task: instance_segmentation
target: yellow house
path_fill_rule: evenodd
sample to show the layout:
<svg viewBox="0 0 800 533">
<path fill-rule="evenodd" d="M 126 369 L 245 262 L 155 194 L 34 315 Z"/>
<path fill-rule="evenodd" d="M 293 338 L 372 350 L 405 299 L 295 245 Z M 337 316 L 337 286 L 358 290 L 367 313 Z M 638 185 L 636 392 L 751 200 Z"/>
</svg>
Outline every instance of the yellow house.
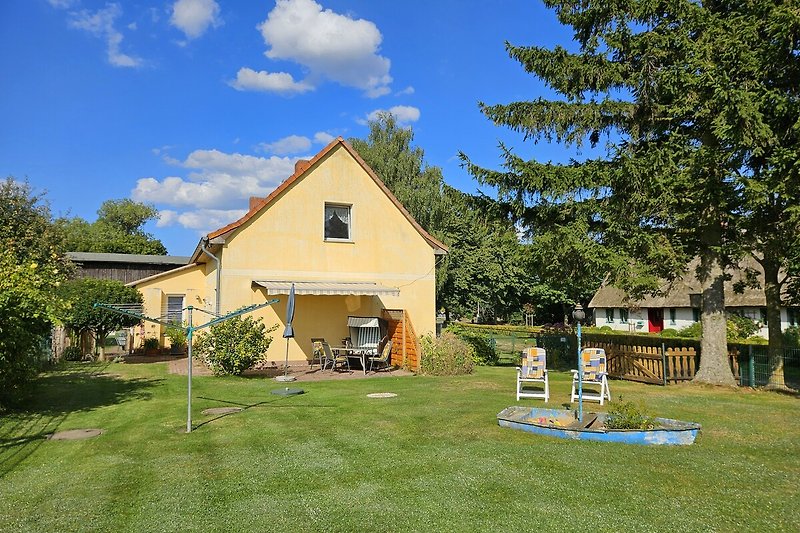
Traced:
<svg viewBox="0 0 800 533">
<path fill-rule="evenodd" d="M 422 228 L 356 152 L 342 137 L 333 141 L 310 161 L 298 160 L 294 173 L 266 198 L 250 198 L 250 209 L 242 218 L 202 238 L 187 265 L 130 283 L 143 293 L 146 315 L 181 318 L 181 308 L 194 306 L 195 323 L 204 322 L 209 313 L 224 313 L 279 297 L 281 302 L 254 312 L 267 326 L 278 324 L 266 359 L 283 362 L 286 346 L 281 336 L 285 320 L 287 295 L 291 284 L 295 283 L 296 299 L 294 326 L 295 336 L 289 343 L 289 359 L 295 363 L 312 359 L 312 338 L 323 337 L 334 346 L 349 336 L 348 316 L 386 318 L 390 336 L 394 339 L 392 363 L 418 369 L 417 335 L 434 334 L 436 322 L 435 293 L 435 268 L 437 256 L 447 254 L 447 247 Z M 144 337 L 163 336 L 161 327 L 147 324 Z"/>
</svg>

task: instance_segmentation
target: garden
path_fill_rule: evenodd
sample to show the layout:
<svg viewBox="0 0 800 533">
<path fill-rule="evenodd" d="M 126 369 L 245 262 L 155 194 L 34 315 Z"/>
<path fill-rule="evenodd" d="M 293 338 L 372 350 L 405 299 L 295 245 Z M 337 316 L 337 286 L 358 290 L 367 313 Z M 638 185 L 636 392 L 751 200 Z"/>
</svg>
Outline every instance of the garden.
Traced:
<svg viewBox="0 0 800 533">
<path fill-rule="evenodd" d="M 471 374 L 309 382 L 303 395 L 288 398 L 269 394 L 276 383 L 257 377 L 195 377 L 193 384 L 193 433 L 185 434 L 186 378 L 168 373 L 167 364 L 69 363 L 41 374 L 26 408 L 6 413 L 0 421 L 0 529 L 8 531 L 227 531 L 349 531 L 446 530 L 451 531 L 588 530 L 735 530 L 786 531 L 800 529 L 798 490 L 800 426 L 795 422 L 798 397 L 781 393 L 691 385 L 662 387 L 615 380 L 610 383 L 614 400 L 632 401 L 656 415 L 702 423 L 701 434 L 692 446 L 654 447 L 562 440 L 499 428 L 495 414 L 514 403 L 544 407 L 542 400 L 514 401 L 514 368 L 476 366 Z M 569 400 L 570 374 L 552 371 L 550 407 L 560 407 Z M 103 429 L 101 436 L 84 440 L 56 441 L 45 438 L 53 432 L 84 428 Z M 226 415 L 203 415 L 204 409 L 239 406 L 243 411 Z M 394 398 L 367 398 L 373 392 L 395 392 Z"/>
</svg>

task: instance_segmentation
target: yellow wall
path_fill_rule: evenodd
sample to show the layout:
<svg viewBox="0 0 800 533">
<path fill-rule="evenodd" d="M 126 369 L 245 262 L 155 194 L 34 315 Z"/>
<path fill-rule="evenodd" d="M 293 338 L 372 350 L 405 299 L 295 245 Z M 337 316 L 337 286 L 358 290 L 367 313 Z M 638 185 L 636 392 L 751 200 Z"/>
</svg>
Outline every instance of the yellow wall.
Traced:
<svg viewBox="0 0 800 533">
<path fill-rule="evenodd" d="M 253 280 L 300 281 L 316 280 L 335 281 L 366 281 L 400 289 L 400 296 L 298 296 L 296 301 L 295 338 L 290 341 L 289 360 L 310 359 L 312 337 L 324 337 L 335 346 L 348 334 L 347 315 L 380 316 L 382 309 L 407 309 L 419 335 L 435 332 L 435 274 L 433 249 L 343 146 L 335 147 L 261 212 L 226 237 L 225 245 L 213 247 L 222 262 L 221 311 L 226 312 L 271 298 L 280 298 L 279 304 L 257 311 L 253 315 L 263 317 L 266 326 L 277 325 L 267 357 L 276 362 L 285 358 L 286 341 L 281 337 L 284 326 L 286 295 L 267 296 L 264 289 L 252 285 Z M 325 242 L 324 237 L 324 209 L 326 203 L 351 204 L 352 242 Z M 194 288 L 200 297 L 214 301 L 215 264 L 204 255 L 200 260 L 207 260 L 205 280 L 198 279 L 199 270 L 179 275 L 188 278 L 184 286 Z M 165 294 L 167 285 L 158 279 L 140 286 L 147 298 L 147 288 L 158 287 Z"/>
<path fill-rule="evenodd" d="M 172 295 L 184 295 L 184 306 L 192 306 L 197 308 L 213 310 L 207 304 L 205 281 L 206 275 L 206 265 L 198 265 L 193 267 L 183 268 L 178 272 L 166 273 L 154 280 L 135 285 L 142 293 L 144 300 L 145 314 L 150 317 L 158 317 L 164 314 L 167 304 L 167 296 Z M 158 338 L 162 345 L 168 345 L 163 336 L 165 330 L 163 326 L 146 321 L 142 327 L 134 328 L 134 346 L 139 347 L 145 338 L 153 337 Z M 195 324 L 201 322 L 204 315 L 197 312 L 192 319 Z M 211 303 L 213 306 L 213 290 L 211 291 Z"/>
</svg>

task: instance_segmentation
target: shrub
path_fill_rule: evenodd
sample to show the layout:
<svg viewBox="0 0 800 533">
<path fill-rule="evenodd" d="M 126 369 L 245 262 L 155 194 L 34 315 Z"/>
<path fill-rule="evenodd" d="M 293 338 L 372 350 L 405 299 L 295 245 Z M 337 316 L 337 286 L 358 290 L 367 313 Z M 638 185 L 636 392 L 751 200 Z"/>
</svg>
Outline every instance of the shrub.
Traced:
<svg viewBox="0 0 800 533">
<path fill-rule="evenodd" d="M 639 429 L 641 430 L 652 429 L 656 427 L 656 422 L 654 418 L 643 413 L 643 409 L 639 406 L 629 401 L 624 401 L 620 395 L 618 402 L 613 402 L 609 408 L 605 424 L 605 427 L 611 429 Z"/>
<path fill-rule="evenodd" d="M 168 327 L 166 330 L 165 335 L 170 341 L 172 348 L 177 348 L 186 346 L 187 342 L 187 334 L 185 329 L 181 326 L 176 326 L 172 327 Z"/>
<path fill-rule="evenodd" d="M 422 356 L 421 361 L 421 373 L 431 375 L 449 375 L 468 374 L 473 371 L 474 350 L 472 346 L 450 331 L 444 331 L 439 338 L 424 335 L 421 339 Z"/>
<path fill-rule="evenodd" d="M 267 329 L 260 319 L 236 317 L 212 326 L 209 331 L 199 336 L 194 343 L 194 350 L 215 375 L 239 375 L 262 360 L 272 341 L 272 337 L 266 334 L 275 330 L 277 325 Z"/>
<path fill-rule="evenodd" d="M 151 350 L 158 349 L 160 346 L 159 342 L 157 338 L 149 337 L 151 338 L 146 338 L 143 343 L 143 348 L 146 350 Z"/>
<path fill-rule="evenodd" d="M 700 322 L 696 322 L 689 326 L 680 329 L 677 333 L 678 336 L 684 338 L 700 338 L 701 328 L 702 327 Z"/>
<path fill-rule="evenodd" d="M 727 337 L 729 341 L 746 339 L 758 331 L 759 327 L 752 319 L 731 313 L 727 315 L 726 325 Z M 682 329 L 677 332 L 678 337 L 693 338 L 699 338 L 702 330 L 701 322 L 697 322 Z"/>
<path fill-rule="evenodd" d="M 784 348 L 800 348 L 800 326 L 791 326 L 783 332 Z"/>
<path fill-rule="evenodd" d="M 663 337 L 675 337 L 679 336 L 678 334 L 678 330 L 672 328 L 668 328 L 661 331 L 660 334 Z"/>
<path fill-rule="evenodd" d="M 498 362 L 498 355 L 489 335 L 454 324 L 444 329 L 454 334 L 471 346 L 473 350 L 473 361 L 477 366 L 493 365 Z"/>
<path fill-rule="evenodd" d="M 601 332 L 608 332 L 610 333 L 614 331 L 612 327 L 608 325 L 605 325 L 599 328 L 600 333 Z"/>
<path fill-rule="evenodd" d="M 63 350 L 62 354 L 62 358 L 67 361 L 78 361 L 82 360 L 83 356 L 81 349 L 77 346 L 68 346 Z"/>
<path fill-rule="evenodd" d="M 746 339 L 756 333 L 759 329 L 758 324 L 751 319 L 740 315 L 731 313 L 727 315 L 727 320 L 726 324 L 727 328 L 727 336 L 728 340 L 734 340 Z"/>
</svg>

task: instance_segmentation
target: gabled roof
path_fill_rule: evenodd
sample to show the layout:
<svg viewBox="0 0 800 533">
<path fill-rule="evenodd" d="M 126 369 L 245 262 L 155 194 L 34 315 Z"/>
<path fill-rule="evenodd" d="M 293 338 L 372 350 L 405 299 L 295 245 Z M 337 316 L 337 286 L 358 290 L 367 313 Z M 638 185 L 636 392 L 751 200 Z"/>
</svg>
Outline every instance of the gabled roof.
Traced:
<svg viewBox="0 0 800 533">
<path fill-rule="evenodd" d="M 352 146 L 340 136 L 330 143 L 309 161 L 297 165 L 294 173 L 282 183 L 267 197 L 253 204 L 249 210 L 242 218 L 208 234 L 205 239 L 211 240 L 222 237 L 240 227 L 274 202 L 280 195 L 284 191 L 297 181 L 303 178 L 312 166 L 340 145 L 352 156 L 398 209 L 421 236 L 426 240 L 436 253 L 447 253 L 448 247 L 430 234 L 416 221 L 383 182 L 359 155 Z M 202 252 L 200 242 L 191 257 L 191 261 L 198 261 Z"/>
</svg>

